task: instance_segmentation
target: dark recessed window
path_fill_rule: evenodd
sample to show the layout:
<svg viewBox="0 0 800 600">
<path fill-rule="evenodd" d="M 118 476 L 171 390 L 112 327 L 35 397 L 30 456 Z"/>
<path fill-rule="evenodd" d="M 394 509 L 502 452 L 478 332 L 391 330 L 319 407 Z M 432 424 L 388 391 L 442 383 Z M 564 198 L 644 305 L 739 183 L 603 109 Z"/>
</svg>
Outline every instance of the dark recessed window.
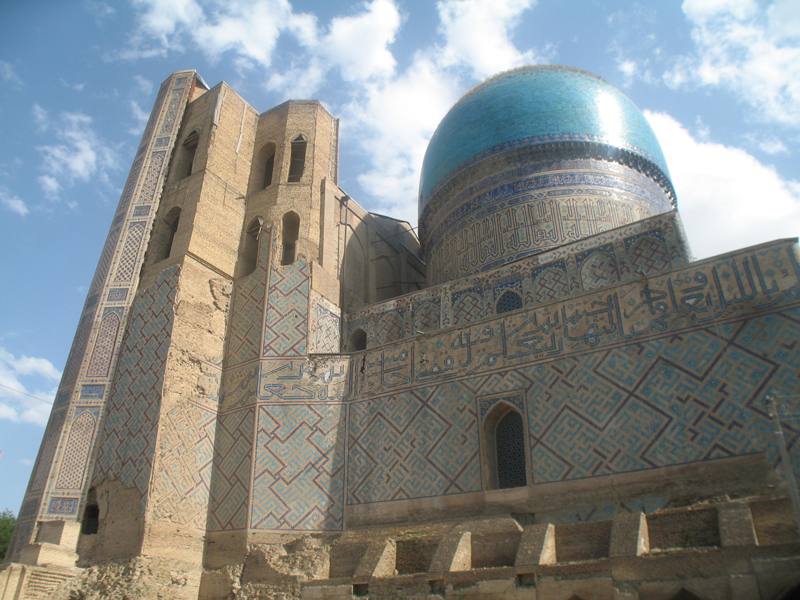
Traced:
<svg viewBox="0 0 800 600">
<path fill-rule="evenodd" d="M 307 143 L 307 139 L 301 134 L 296 137 L 291 143 L 290 164 L 288 182 L 300 182 L 304 171 Z"/>
</svg>

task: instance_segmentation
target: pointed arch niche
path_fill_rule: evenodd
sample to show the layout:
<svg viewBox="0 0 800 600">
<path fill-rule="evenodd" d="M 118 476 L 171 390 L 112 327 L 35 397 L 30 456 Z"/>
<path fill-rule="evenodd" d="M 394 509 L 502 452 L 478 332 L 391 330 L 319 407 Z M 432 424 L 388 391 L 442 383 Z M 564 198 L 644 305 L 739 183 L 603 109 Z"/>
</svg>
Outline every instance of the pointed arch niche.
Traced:
<svg viewBox="0 0 800 600">
<path fill-rule="evenodd" d="M 530 464 L 528 446 L 528 427 L 524 407 L 523 394 L 515 394 L 479 399 L 479 410 L 481 418 L 482 473 L 487 489 L 506 489 L 526 486 L 530 481 Z"/>
</svg>

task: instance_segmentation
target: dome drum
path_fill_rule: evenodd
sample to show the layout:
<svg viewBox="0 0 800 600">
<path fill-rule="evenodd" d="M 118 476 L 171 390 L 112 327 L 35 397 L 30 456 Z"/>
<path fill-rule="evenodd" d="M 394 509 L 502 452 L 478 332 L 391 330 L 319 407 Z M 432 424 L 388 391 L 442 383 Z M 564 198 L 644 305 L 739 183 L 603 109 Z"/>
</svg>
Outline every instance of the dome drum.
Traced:
<svg viewBox="0 0 800 600">
<path fill-rule="evenodd" d="M 571 158 L 538 160 L 511 164 L 507 157 L 486 158 L 439 192 L 426 209 L 421 235 L 424 245 L 429 281 L 435 284 L 475 274 L 609 230 L 672 210 L 672 204 L 659 185 L 647 176 L 632 168 L 607 161 Z M 507 166 L 500 171 L 502 162 Z"/>
<path fill-rule="evenodd" d="M 433 135 L 423 162 L 419 201 L 421 240 L 428 265 L 428 282 L 433 284 L 478 272 L 670 210 L 677 204 L 660 147 L 644 116 L 626 96 L 596 76 L 575 69 L 537 66 L 502 73 L 470 91 L 449 111 Z"/>
</svg>

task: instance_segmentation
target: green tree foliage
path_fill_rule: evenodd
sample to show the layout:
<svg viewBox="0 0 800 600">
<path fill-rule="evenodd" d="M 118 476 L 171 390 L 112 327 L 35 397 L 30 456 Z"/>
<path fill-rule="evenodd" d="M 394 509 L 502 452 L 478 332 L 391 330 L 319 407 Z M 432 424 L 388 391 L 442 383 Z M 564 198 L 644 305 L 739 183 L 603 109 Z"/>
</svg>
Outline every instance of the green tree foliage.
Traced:
<svg viewBox="0 0 800 600">
<path fill-rule="evenodd" d="M 10 544 L 12 534 L 15 526 L 16 520 L 14 513 L 7 509 L 0 511 L 0 561 L 4 558 L 7 550 Z"/>
</svg>

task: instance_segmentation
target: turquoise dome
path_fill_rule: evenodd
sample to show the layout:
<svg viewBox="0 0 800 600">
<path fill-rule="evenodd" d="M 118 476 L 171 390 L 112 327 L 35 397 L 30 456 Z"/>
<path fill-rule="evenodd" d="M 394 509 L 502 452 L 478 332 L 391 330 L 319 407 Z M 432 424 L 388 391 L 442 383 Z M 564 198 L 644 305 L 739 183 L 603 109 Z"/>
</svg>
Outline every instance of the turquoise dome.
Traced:
<svg viewBox="0 0 800 600">
<path fill-rule="evenodd" d="M 420 215 L 436 189 L 458 170 L 485 155 L 516 146 L 531 146 L 564 142 L 587 142 L 622 152 L 629 162 L 637 162 L 639 169 L 650 173 L 662 185 L 671 189 L 666 163 L 656 137 L 643 115 L 630 99 L 605 81 L 587 72 L 562 66 L 530 66 L 502 73 L 481 84 L 465 95 L 446 115 L 431 138 L 423 163 L 420 183 L 419 206 Z"/>
</svg>

